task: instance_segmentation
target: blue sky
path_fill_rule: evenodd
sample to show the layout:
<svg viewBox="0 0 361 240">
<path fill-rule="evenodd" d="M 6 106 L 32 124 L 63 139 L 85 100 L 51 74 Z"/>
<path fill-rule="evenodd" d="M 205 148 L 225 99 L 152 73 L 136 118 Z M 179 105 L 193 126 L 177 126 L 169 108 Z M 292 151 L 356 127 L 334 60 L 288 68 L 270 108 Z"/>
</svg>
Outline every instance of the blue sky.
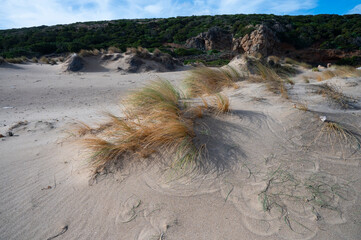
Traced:
<svg viewBox="0 0 361 240">
<path fill-rule="evenodd" d="M 245 13 L 243 14 L 256 13 L 270 13 L 279 15 L 330 14 L 349 14 L 354 13 L 361 14 L 361 0 L 31 0 L 0 0 L 0 29 L 4 29 L 45 25 L 65 24 L 75 22 L 132 18 L 153 18 L 183 16 L 200 15 L 232 14 Z"/>
</svg>

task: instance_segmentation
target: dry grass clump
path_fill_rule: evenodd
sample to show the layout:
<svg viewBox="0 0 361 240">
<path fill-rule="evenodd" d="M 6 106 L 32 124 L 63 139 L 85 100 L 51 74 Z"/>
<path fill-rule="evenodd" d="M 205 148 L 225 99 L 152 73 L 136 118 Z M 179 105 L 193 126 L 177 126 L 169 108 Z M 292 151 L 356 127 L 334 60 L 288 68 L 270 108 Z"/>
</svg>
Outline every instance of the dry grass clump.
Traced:
<svg viewBox="0 0 361 240">
<path fill-rule="evenodd" d="M 319 74 L 320 77 L 318 77 L 318 81 L 326 80 L 329 79 L 333 78 L 337 76 L 335 72 L 330 70 L 326 70 L 322 72 L 320 76 Z"/>
<path fill-rule="evenodd" d="M 138 48 L 133 48 L 135 47 L 129 48 L 126 49 L 126 53 L 124 53 L 128 55 L 131 54 L 135 54 L 135 55 L 144 59 L 148 59 L 152 56 L 146 48 L 143 48 L 139 46 Z"/>
<path fill-rule="evenodd" d="M 307 69 L 311 69 L 312 67 L 311 65 L 303 62 L 300 62 L 296 60 L 286 57 L 284 60 L 284 62 L 288 64 L 301 66 Z"/>
<path fill-rule="evenodd" d="M 325 133 L 329 136 L 333 135 L 343 141 L 343 140 L 347 142 L 351 141 L 355 141 L 355 139 L 358 144 L 358 149 L 360 146 L 360 144 L 358 140 L 354 134 L 349 130 L 345 127 L 338 123 L 329 121 L 327 123 L 326 121 L 321 129 L 321 132 Z"/>
<path fill-rule="evenodd" d="M 42 56 L 39 60 L 40 63 L 49 64 L 50 62 L 48 58 L 44 56 Z"/>
<path fill-rule="evenodd" d="M 124 101 L 123 117 L 119 117 L 109 113 L 105 113 L 109 120 L 108 122 L 97 127 L 93 128 L 83 123 L 79 123 L 75 134 L 85 137 L 82 140 L 86 147 L 92 150 L 93 154 L 91 160 L 91 164 L 97 172 L 103 171 L 107 166 L 118 161 L 122 161 L 124 157 L 137 155 L 143 157 L 148 157 L 153 154 L 161 153 L 163 154 L 167 153 L 174 157 L 173 165 L 184 167 L 186 165 L 192 163 L 198 164 L 200 159 L 203 146 L 198 147 L 192 142 L 195 136 L 194 125 L 194 119 L 202 117 L 204 112 L 208 112 L 225 113 L 230 111 L 230 105 L 228 97 L 222 94 L 215 95 L 212 104 L 208 104 L 203 98 L 203 105 L 196 105 L 189 101 L 182 98 L 183 94 L 168 81 L 164 80 L 156 80 L 140 89 L 133 91 Z"/>
<path fill-rule="evenodd" d="M 213 102 L 213 106 L 210 107 L 213 108 L 216 113 L 217 114 L 226 113 L 230 112 L 230 102 L 229 98 L 225 95 L 220 93 L 218 93 L 214 95 Z M 207 108 L 208 107 L 208 103 L 205 107 Z"/>
<path fill-rule="evenodd" d="M 152 81 L 149 85 L 131 93 L 124 103 L 125 109 L 123 112 L 125 117 L 118 117 L 111 114 L 107 114 L 110 119 L 105 129 L 100 136 L 96 134 L 83 140 L 86 146 L 95 152 L 92 158 L 92 164 L 98 172 L 100 171 L 110 163 L 117 160 L 121 160 L 125 155 L 132 155 L 136 154 L 145 157 L 149 156 L 160 151 L 169 153 L 175 155 L 175 160 L 174 164 L 183 166 L 185 164 L 195 161 L 200 155 L 200 150 L 196 148 L 192 141 L 195 136 L 193 125 L 193 119 L 198 115 L 191 107 L 181 102 L 181 93 L 168 81 L 164 80 Z M 82 135 L 93 131 L 86 125 L 82 124 L 78 133 Z"/>
<path fill-rule="evenodd" d="M 155 57 L 159 57 L 163 54 L 162 53 L 158 48 L 155 48 L 153 52 L 153 56 Z"/>
<path fill-rule="evenodd" d="M 288 98 L 287 90 L 285 84 L 285 80 L 278 75 L 273 69 L 259 62 L 256 66 L 257 66 L 257 72 L 259 76 L 260 74 L 261 79 L 259 79 L 263 82 L 265 82 L 268 89 L 270 91 L 277 94 L 281 94 L 284 98 Z"/>
<path fill-rule="evenodd" d="M 341 108 L 346 109 L 350 107 L 350 102 L 354 101 L 353 100 L 351 97 L 344 95 L 340 89 L 335 85 L 328 84 L 324 84 L 319 86 L 318 94 L 322 94 L 323 96 L 328 98 L 331 101 L 339 105 Z"/>
<path fill-rule="evenodd" d="M 349 66 L 338 66 L 336 65 L 333 69 L 322 71 L 321 76 L 317 78 L 320 78 L 320 81 L 329 79 L 337 77 L 343 78 L 350 77 L 360 77 L 361 75 L 361 71 L 353 67 Z"/>
<path fill-rule="evenodd" d="M 351 66 L 341 66 L 335 65 L 335 74 L 340 77 L 360 77 L 361 75 L 361 71 Z"/>
<path fill-rule="evenodd" d="M 38 59 L 35 57 L 34 57 L 30 60 L 34 63 L 38 63 Z"/>
<path fill-rule="evenodd" d="M 360 140 L 358 135 L 349 129 L 339 123 L 331 121 L 326 121 L 322 123 L 322 127 L 320 128 L 319 132 L 315 138 L 309 145 L 310 146 L 319 141 L 323 142 L 324 140 L 333 150 L 338 144 L 341 151 L 344 155 L 345 147 L 349 147 L 353 151 L 359 151 L 361 145 Z"/>
<path fill-rule="evenodd" d="M 111 54 L 117 53 L 121 53 L 121 51 L 118 47 L 112 46 L 111 45 L 108 49 L 108 53 Z"/>
<path fill-rule="evenodd" d="M 225 87 L 231 87 L 238 88 L 236 81 L 240 81 L 240 76 L 237 71 L 230 67 L 229 70 L 223 69 L 214 69 L 206 67 L 200 67 L 190 71 L 190 75 L 188 77 L 185 81 L 186 86 L 190 97 L 195 97 L 205 95 L 211 95 L 219 92 Z"/>
<path fill-rule="evenodd" d="M 82 51 L 81 49 L 78 55 L 82 57 L 96 56 L 100 54 L 100 51 L 97 49 L 90 50 L 86 50 L 82 49 Z"/>
<path fill-rule="evenodd" d="M 9 63 L 15 64 L 19 64 L 23 63 L 27 61 L 27 58 L 23 56 L 24 57 L 10 58 L 6 58 L 5 61 Z"/>
</svg>

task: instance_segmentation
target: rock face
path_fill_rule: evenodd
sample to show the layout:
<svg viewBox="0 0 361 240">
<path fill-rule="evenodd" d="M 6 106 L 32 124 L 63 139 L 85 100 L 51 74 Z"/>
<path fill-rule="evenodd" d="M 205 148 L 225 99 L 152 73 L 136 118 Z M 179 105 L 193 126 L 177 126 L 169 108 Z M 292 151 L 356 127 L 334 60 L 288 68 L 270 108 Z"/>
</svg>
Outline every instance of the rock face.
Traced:
<svg viewBox="0 0 361 240">
<path fill-rule="evenodd" d="M 246 51 L 243 48 L 241 43 L 242 39 L 243 38 L 234 38 L 233 41 L 232 48 L 232 52 L 239 53 L 237 54 L 242 54 Z"/>
<path fill-rule="evenodd" d="M 206 32 L 202 33 L 195 37 L 193 37 L 187 40 L 185 46 L 189 48 L 194 48 L 202 50 L 231 50 L 232 44 L 232 35 L 228 32 L 218 27 L 212 27 Z"/>
<path fill-rule="evenodd" d="M 256 31 L 255 29 L 251 34 L 247 34 L 240 40 L 236 40 L 241 43 L 240 44 L 245 52 L 250 55 L 255 55 L 259 53 L 263 55 L 265 57 L 274 53 L 276 47 L 279 42 L 279 41 L 275 34 L 271 29 L 266 26 L 262 24 L 263 25 L 257 25 Z M 239 44 L 237 45 L 234 44 L 234 49 L 236 45 L 239 49 Z"/>
<path fill-rule="evenodd" d="M 78 55 L 74 53 L 66 62 L 67 65 L 66 70 L 66 71 L 70 71 L 74 72 L 79 71 L 83 68 L 84 64 L 84 60 Z"/>
<path fill-rule="evenodd" d="M 231 34 L 223 30 L 218 27 L 214 27 L 210 29 L 206 32 L 200 34 L 187 40 L 185 46 L 189 48 L 194 48 L 202 50 L 223 50 L 229 51 L 231 50 L 239 54 L 246 53 L 250 55 L 254 55 L 261 54 L 265 57 L 273 53 L 279 42 L 278 38 L 277 38 L 275 33 L 269 28 L 265 25 L 261 24 L 262 25 L 257 25 L 255 30 L 241 38 L 233 39 Z M 276 31 L 285 31 L 285 27 L 279 24 L 274 28 L 279 29 Z"/>
</svg>

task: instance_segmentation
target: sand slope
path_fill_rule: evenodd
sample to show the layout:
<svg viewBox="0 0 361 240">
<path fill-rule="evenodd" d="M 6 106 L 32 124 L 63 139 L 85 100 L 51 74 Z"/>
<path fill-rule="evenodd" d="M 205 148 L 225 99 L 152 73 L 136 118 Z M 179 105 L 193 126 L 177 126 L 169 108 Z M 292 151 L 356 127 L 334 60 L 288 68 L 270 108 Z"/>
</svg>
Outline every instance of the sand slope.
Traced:
<svg viewBox="0 0 361 240">
<path fill-rule="evenodd" d="M 226 116 L 206 117 L 197 125 L 199 141 L 207 144 L 208 156 L 214 167 L 205 173 L 195 172 L 183 176 L 167 168 L 164 164 L 145 161 L 135 164 L 128 164 L 124 170 L 97 177 L 97 181 L 91 181 L 87 160 L 88 154 L 68 132 L 75 120 L 93 122 L 102 121 L 100 112 L 105 109 L 116 112 L 118 100 L 128 91 L 158 76 L 166 78 L 178 84 L 187 72 L 182 72 L 122 75 L 112 72 L 98 72 L 75 74 L 62 73 L 58 66 L 40 65 L 17 65 L 17 67 L 0 67 L 0 103 L 0 133 L 4 133 L 18 121 L 28 121 L 11 129 L 15 136 L 0 141 L 0 239 L 48 239 L 62 233 L 55 239 L 358 239 L 361 234 L 361 198 L 360 166 L 361 156 L 354 143 L 330 145 L 326 137 L 317 138 L 322 123 L 318 116 L 324 115 L 349 127 L 359 134 L 361 129 L 360 110 L 341 110 L 311 90 L 317 83 L 304 84 L 301 77 L 295 78 L 296 84 L 290 91 L 290 99 L 286 100 L 267 92 L 262 84 L 242 82 L 237 90 L 229 89 L 224 92 L 231 97 L 232 113 Z M 344 91 L 356 98 L 360 98 L 361 78 L 327 80 L 340 85 Z M 311 193 L 316 185 L 322 187 L 324 206 L 318 205 Z M 303 112 L 293 107 L 295 101 L 306 103 L 312 112 Z M 273 204 L 268 212 L 263 209 L 265 192 Z"/>
</svg>

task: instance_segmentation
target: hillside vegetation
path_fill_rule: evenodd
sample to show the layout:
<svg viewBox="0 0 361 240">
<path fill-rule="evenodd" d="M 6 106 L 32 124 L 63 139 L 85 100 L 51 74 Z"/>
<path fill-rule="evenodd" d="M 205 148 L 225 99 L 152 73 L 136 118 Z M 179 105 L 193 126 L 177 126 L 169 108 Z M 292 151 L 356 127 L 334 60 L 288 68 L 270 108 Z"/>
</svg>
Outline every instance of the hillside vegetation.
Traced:
<svg viewBox="0 0 361 240">
<path fill-rule="evenodd" d="M 125 51 L 127 47 L 136 47 L 140 46 L 150 49 L 158 48 L 175 56 L 181 56 L 192 54 L 186 51 L 170 51 L 163 43 L 183 44 L 188 39 L 215 26 L 218 26 L 232 33 L 234 37 L 241 37 L 254 30 L 254 25 L 263 23 L 275 31 L 282 43 L 288 43 L 298 49 L 312 47 L 328 49 L 357 50 L 361 49 L 361 15 L 347 15 L 283 16 L 257 14 L 253 15 L 233 15 L 201 16 L 181 17 L 162 19 L 148 19 L 122 20 L 76 23 L 68 25 L 44 26 L 18 29 L 0 30 L 0 57 L 11 58 L 23 56 L 31 57 L 54 53 L 77 52 L 83 49 L 103 49 L 113 46 Z M 287 29 L 282 32 L 276 31 L 280 26 Z"/>
</svg>

